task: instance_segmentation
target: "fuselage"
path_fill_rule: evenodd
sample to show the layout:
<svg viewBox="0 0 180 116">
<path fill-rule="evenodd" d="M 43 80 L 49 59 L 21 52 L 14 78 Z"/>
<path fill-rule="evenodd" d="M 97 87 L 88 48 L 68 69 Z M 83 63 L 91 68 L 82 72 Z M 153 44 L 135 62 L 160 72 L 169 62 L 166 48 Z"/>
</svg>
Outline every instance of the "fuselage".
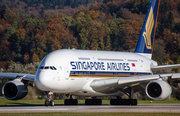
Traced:
<svg viewBox="0 0 180 116">
<path fill-rule="evenodd" d="M 40 64 L 36 74 L 35 81 L 35 83 L 38 88 L 39 89 L 43 91 L 48 91 L 62 93 L 73 93 L 79 95 L 89 96 L 89 95 L 93 96 L 97 95 L 98 96 L 104 96 L 100 93 L 94 92 L 89 85 L 93 80 L 97 79 L 114 78 L 127 77 L 141 75 L 151 75 L 152 73 L 151 69 L 150 68 L 151 65 L 156 65 L 158 64 L 154 61 L 144 56 L 140 55 L 136 53 L 121 52 L 105 51 L 85 50 L 65 49 L 61 49 L 63 50 L 59 50 L 52 52 L 45 57 Z M 118 93 L 113 93 L 116 94 Z"/>
</svg>

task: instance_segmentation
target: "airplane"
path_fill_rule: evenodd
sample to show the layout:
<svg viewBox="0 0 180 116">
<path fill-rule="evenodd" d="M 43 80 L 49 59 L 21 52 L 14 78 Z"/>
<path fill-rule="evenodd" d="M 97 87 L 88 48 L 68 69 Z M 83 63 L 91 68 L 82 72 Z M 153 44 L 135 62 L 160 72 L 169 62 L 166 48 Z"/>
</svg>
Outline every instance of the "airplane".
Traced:
<svg viewBox="0 0 180 116">
<path fill-rule="evenodd" d="M 91 99 L 85 99 L 85 105 L 102 105 L 102 100 L 96 97 L 110 96 L 117 97 L 117 99 L 111 99 L 110 102 L 111 105 L 137 105 L 137 99 L 133 99 L 133 93 L 140 91 L 145 91 L 148 97 L 154 100 L 162 100 L 166 98 L 172 94 L 172 89 L 170 85 L 167 81 L 169 79 L 175 79 L 175 80 L 180 78 L 180 73 L 158 74 L 153 74 L 153 70 L 154 71 L 161 69 L 172 68 L 176 68 L 180 67 L 180 64 L 168 65 L 164 65 L 158 66 L 157 62 L 151 59 L 152 55 L 153 48 L 159 8 L 160 0 L 152 0 L 149 7 L 138 42 L 136 48 L 134 52 L 103 51 L 99 50 L 86 50 L 66 49 L 62 49 L 54 51 L 45 56 L 41 62 L 39 66 L 35 75 L 30 74 L 12 73 L 0 73 L 0 79 L 7 78 L 12 80 L 7 82 L 3 85 L 2 90 L 3 95 L 6 99 L 13 100 L 18 100 L 26 96 L 28 92 L 28 86 L 34 83 L 38 89 L 45 92 L 47 96 L 47 100 L 45 100 L 45 106 L 54 106 L 54 102 L 50 97 L 55 93 L 64 93 L 70 96 L 70 99 L 65 99 L 64 102 L 65 105 L 77 105 L 78 103 L 77 99 L 73 99 L 72 95 L 78 96 L 82 96 L 91 97 Z M 122 99 L 121 96 L 125 94 L 130 98 L 128 99 Z"/>
</svg>

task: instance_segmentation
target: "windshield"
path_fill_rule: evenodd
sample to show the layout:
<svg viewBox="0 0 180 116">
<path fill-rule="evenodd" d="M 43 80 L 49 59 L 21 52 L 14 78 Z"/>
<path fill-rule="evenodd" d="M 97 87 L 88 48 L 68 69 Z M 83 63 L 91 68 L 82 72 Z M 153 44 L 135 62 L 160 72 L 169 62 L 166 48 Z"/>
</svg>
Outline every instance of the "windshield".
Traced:
<svg viewBox="0 0 180 116">
<path fill-rule="evenodd" d="M 53 66 L 41 66 L 40 69 L 46 69 L 57 70 L 57 68 Z"/>
</svg>

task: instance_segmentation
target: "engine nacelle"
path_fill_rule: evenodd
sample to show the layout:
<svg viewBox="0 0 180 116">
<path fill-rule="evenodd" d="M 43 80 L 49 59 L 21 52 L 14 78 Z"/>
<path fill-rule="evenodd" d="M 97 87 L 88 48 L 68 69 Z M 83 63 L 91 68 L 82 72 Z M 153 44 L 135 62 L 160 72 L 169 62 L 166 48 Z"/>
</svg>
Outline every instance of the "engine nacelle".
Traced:
<svg viewBox="0 0 180 116">
<path fill-rule="evenodd" d="M 18 79 L 16 79 L 12 81 L 9 81 L 3 85 L 2 91 L 3 95 L 6 99 L 12 100 L 16 100 L 21 99 L 27 95 L 28 91 L 28 90 L 27 86 Z"/>
<path fill-rule="evenodd" d="M 148 97 L 154 100 L 161 100 L 165 99 L 169 96 L 170 96 L 172 92 L 172 88 L 171 87 L 167 82 L 160 80 L 153 80 L 155 81 L 151 81 L 147 84 L 146 89 L 146 93 Z"/>
</svg>

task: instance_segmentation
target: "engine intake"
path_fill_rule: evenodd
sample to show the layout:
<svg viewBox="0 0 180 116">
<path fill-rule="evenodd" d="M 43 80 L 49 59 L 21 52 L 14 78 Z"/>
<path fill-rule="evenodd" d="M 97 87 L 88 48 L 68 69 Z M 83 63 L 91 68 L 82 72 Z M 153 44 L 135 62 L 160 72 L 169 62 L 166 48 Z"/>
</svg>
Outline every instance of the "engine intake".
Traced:
<svg viewBox="0 0 180 116">
<path fill-rule="evenodd" d="M 9 81 L 3 85 L 2 91 L 3 95 L 6 99 L 12 100 L 16 100 L 21 99 L 27 95 L 28 91 L 27 91 L 28 89 L 26 85 L 23 85 L 25 84 L 20 81 L 21 80 L 16 79 L 12 81 Z"/>
<path fill-rule="evenodd" d="M 160 80 L 155 80 L 150 82 L 149 82 L 146 87 L 146 93 L 148 97 L 154 100 L 161 100 L 165 99 L 169 96 L 170 96 L 172 92 L 172 88 L 171 87 L 167 82 Z"/>
</svg>

